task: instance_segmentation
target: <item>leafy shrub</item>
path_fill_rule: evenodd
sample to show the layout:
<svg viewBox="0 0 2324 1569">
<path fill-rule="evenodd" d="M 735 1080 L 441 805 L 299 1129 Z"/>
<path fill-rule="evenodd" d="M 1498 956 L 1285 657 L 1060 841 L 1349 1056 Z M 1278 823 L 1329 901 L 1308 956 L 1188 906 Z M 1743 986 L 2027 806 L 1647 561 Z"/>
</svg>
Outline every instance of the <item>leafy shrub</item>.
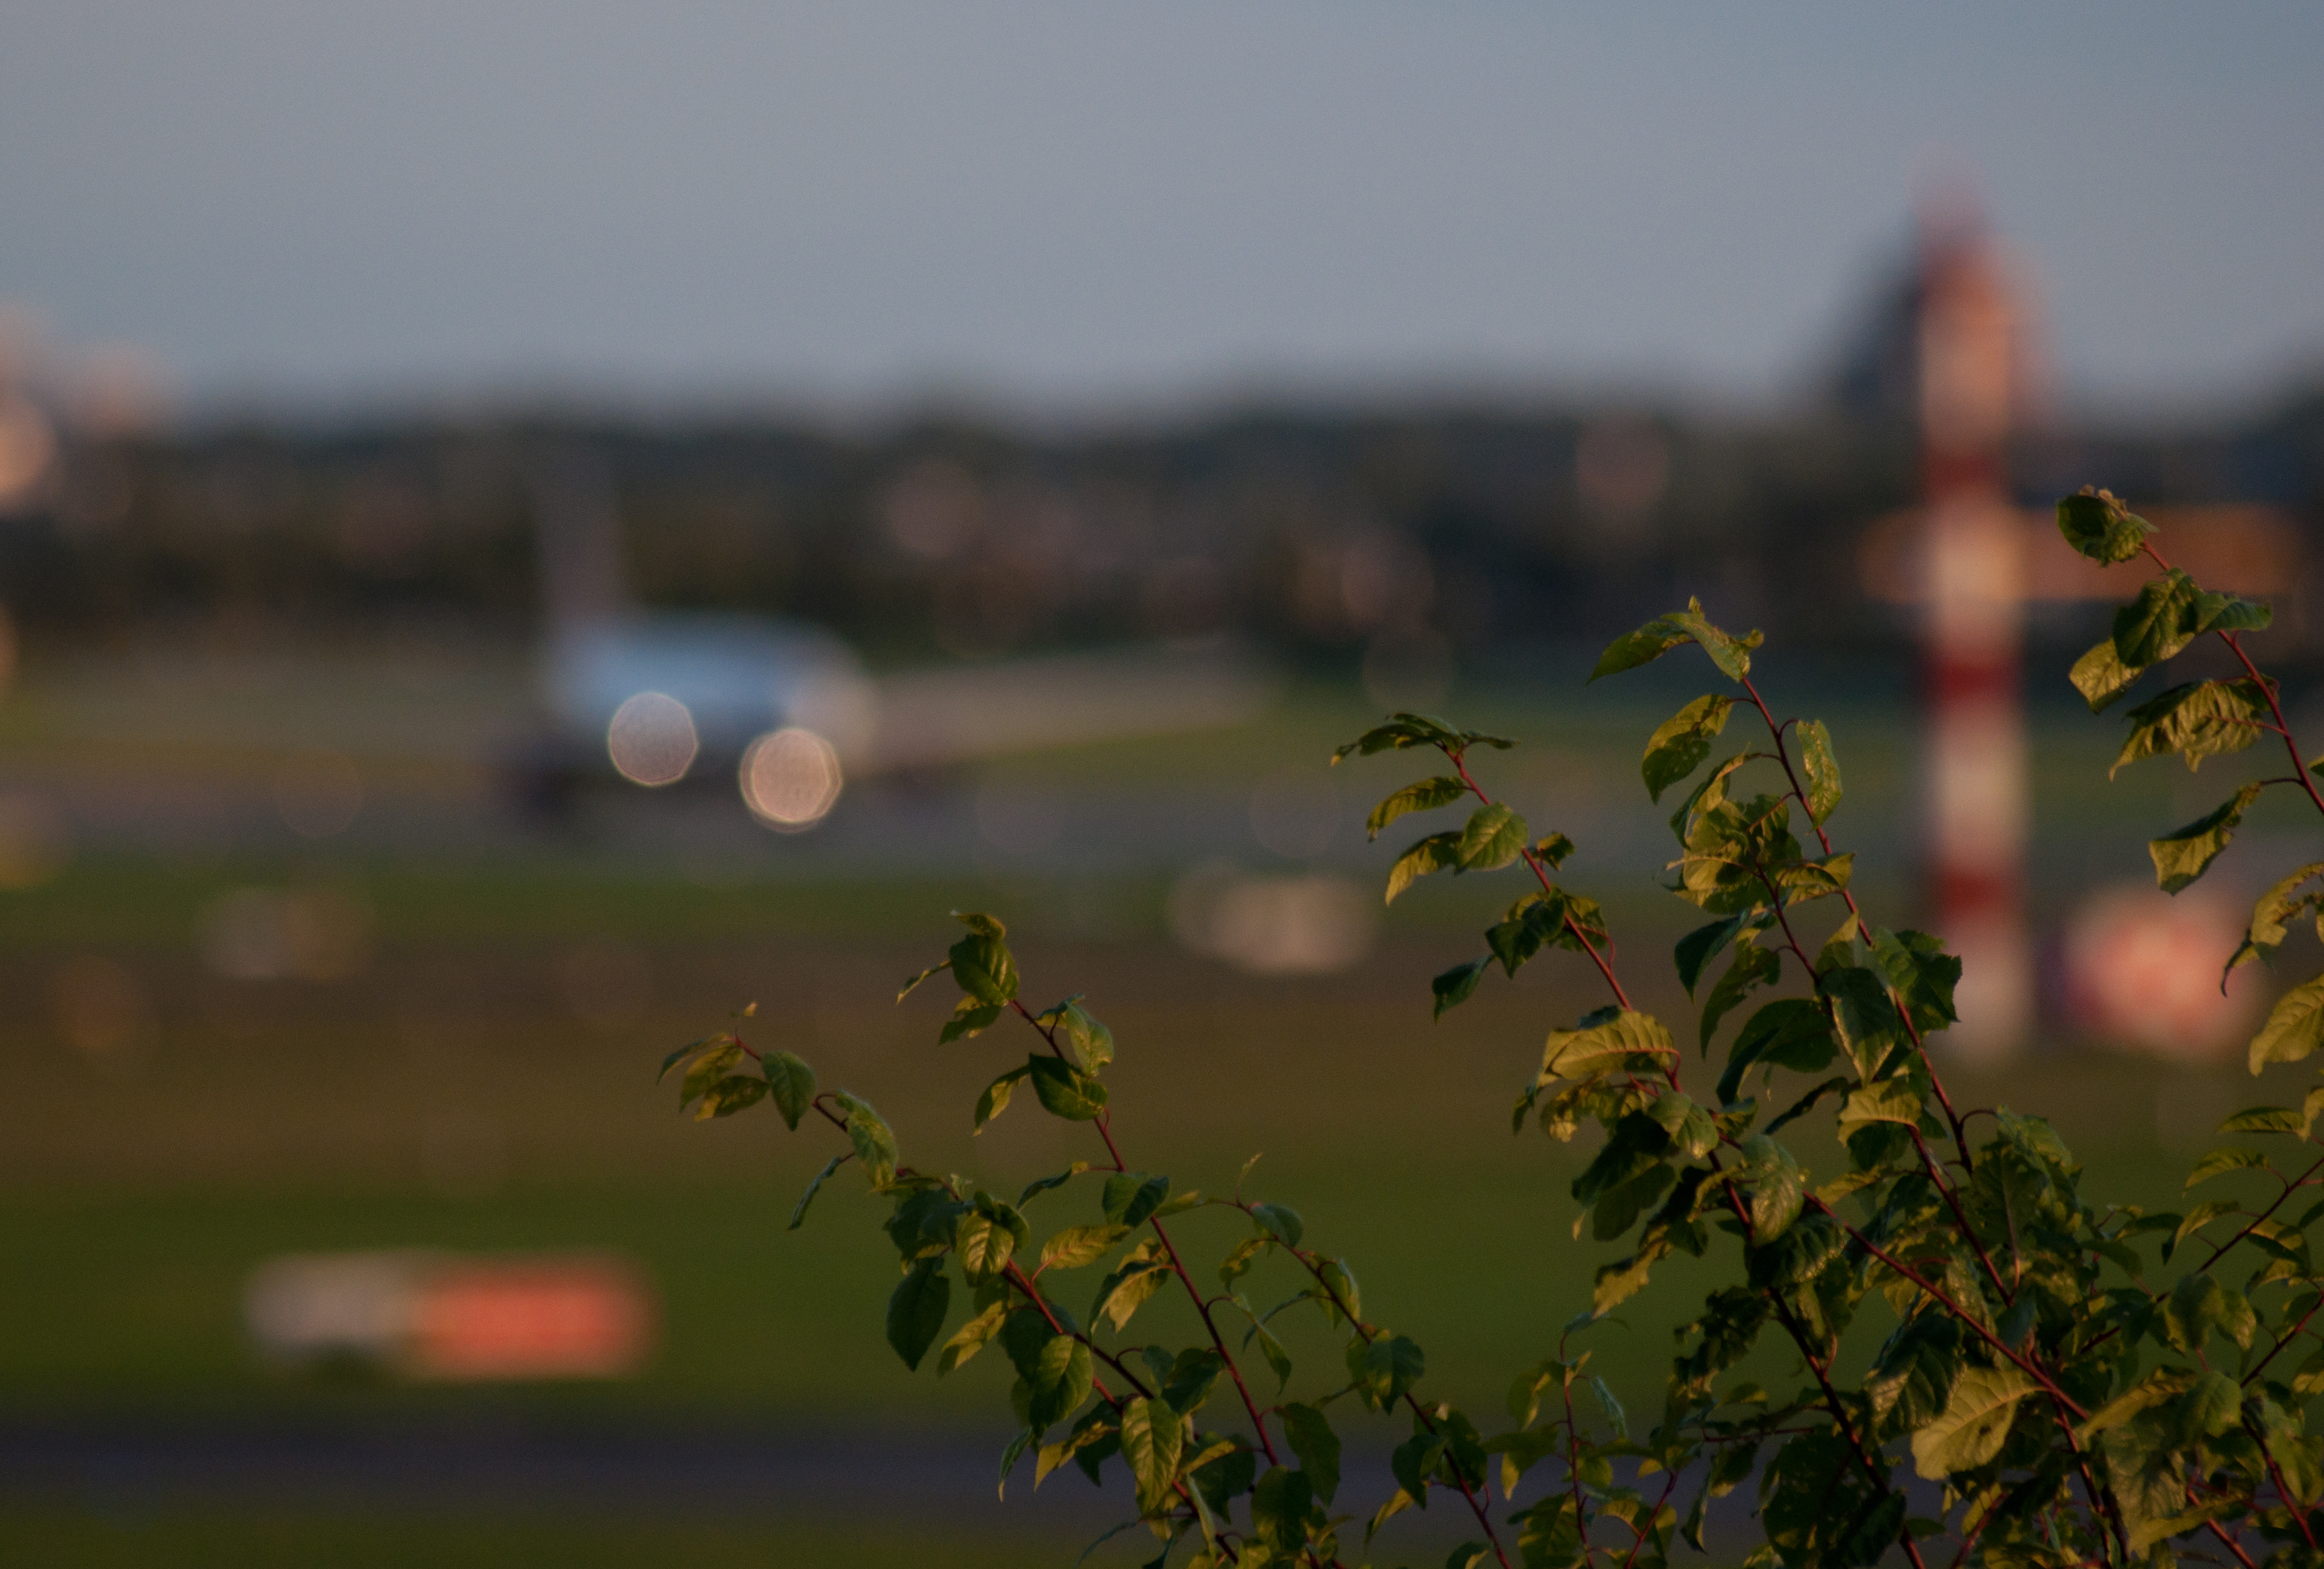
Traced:
<svg viewBox="0 0 2324 1569">
<path fill-rule="evenodd" d="M 1650 798 L 1678 791 L 1674 893 L 1711 918 L 1674 950 L 1705 1057 L 1746 1004 L 1709 1091 L 1685 1087 L 1686 1054 L 1668 1026 L 1631 1007 L 1598 904 L 1555 880 L 1572 846 L 1490 798 L 1471 762 L 1510 742 L 1400 713 L 1334 755 L 1425 754 L 1437 771 L 1381 799 L 1368 826 L 1466 804 L 1464 822 L 1412 843 L 1388 874 L 1389 900 L 1424 875 L 1512 871 L 1526 888 L 1483 933 L 1485 955 L 1434 978 L 1437 1015 L 1554 948 L 1593 966 L 1609 1003 L 1550 1036 L 1514 1115 L 1563 1141 L 1594 1122 L 1604 1137 L 1572 1186 L 1593 1238 L 1627 1250 L 1597 1270 L 1593 1304 L 1512 1387 L 1508 1426 L 1494 1432 L 1427 1392 L 1422 1347 L 1367 1315 L 1352 1269 L 1280 1204 L 1192 1193 L 1133 1166 L 1112 1135 L 1104 1077 L 1115 1042 L 1081 998 L 1028 1008 L 1001 922 L 973 913 L 946 957 L 903 988 L 947 974 L 961 993 L 941 1040 L 1020 1026 L 1032 1049 L 982 1092 L 973 1115 L 980 1129 L 1027 1089 L 1048 1114 L 1090 1128 L 1093 1155 L 1010 1196 L 904 1165 L 890 1126 L 857 1096 L 820 1089 L 807 1063 L 723 1032 L 672 1054 L 685 1103 L 706 1119 L 770 1101 L 787 1123 L 826 1122 L 844 1140 L 791 1218 L 850 1160 L 886 1198 L 902 1276 L 887 1307 L 887 1339 L 908 1365 L 948 1372 L 995 1346 L 1016 1371 L 1005 1476 L 1030 1451 L 1037 1482 L 1069 1462 L 1095 1480 L 1118 1463 L 1167 1558 L 1183 1540 L 1192 1566 L 1341 1564 L 1399 1512 L 1449 1494 L 1476 1527 L 1447 1564 L 1661 1566 L 1681 1541 L 1701 1551 L 1707 1503 L 1756 1481 L 1759 1565 L 1927 1564 L 2172 1564 L 2178 1555 L 2318 1564 L 2324 1440 L 2309 1435 L 2309 1399 L 2324 1388 L 2323 1283 L 2307 1236 L 2324 1203 L 2290 1213 L 2324 1158 L 2286 1173 L 2268 1149 L 2313 1144 L 2324 1086 L 2298 1108 L 2255 1106 L 2222 1126 L 2243 1140 L 2201 1156 L 2187 1182 L 2264 1172 L 2277 1190 L 2256 1206 L 2214 1197 L 2180 1214 L 2092 1203 L 2068 1148 L 2040 1117 L 1957 1107 L 1924 1044 L 1951 1023 L 1960 965 L 1932 936 L 1874 926 L 1850 894 L 1852 860 L 1828 831 L 1843 793 L 1832 739 L 1819 721 L 1778 720 L 1752 678 L 1758 635 L 1729 635 L 1692 603 L 1611 644 L 1592 680 L 1692 646 L 1726 680 L 1653 733 L 1641 768 Z M 2246 674 L 2175 686 L 2135 707 L 2117 766 L 2168 752 L 2198 762 L 2280 737 L 2292 771 L 2244 784 L 2217 810 L 2151 843 L 2159 884 L 2174 892 L 2204 873 L 2262 790 L 2289 784 L 2324 802 L 2241 635 L 2268 625 L 2267 607 L 2201 589 L 2156 553 L 2147 525 L 2103 491 L 2060 503 L 2066 540 L 2101 564 L 2146 558 L 2157 570 L 2071 676 L 2096 711 L 2201 636 L 2218 636 Z M 1678 1252 L 1713 1259 L 1726 1275 L 1681 1334 L 1659 1417 L 1640 1438 L 1572 1344 Z M 1342 1425 L 1364 1413 L 1410 1424 L 1392 1459 L 1398 1490 L 1361 1528 L 1338 1513 Z M 2324 916 L 2324 861 L 2298 868 L 2261 899 L 2230 967 L 2272 953 L 2294 918 Z M 2307 1057 L 2324 1039 L 2324 975 L 2288 991 L 2250 1046 L 2251 1068 Z M 1296 1369 L 1269 1324 L 1284 1307 L 1313 1311 L 1345 1339 L 1345 1359 L 1290 1399 Z M 1168 1223 L 1195 1207 L 1238 1211 L 1249 1228 L 1200 1282 Z M 1143 1304 L 1168 1290 L 1187 1295 L 1202 1333 L 1185 1347 L 1133 1344 L 1126 1334 Z M 1258 1310 L 1244 1278 L 1266 1257 L 1289 1260 L 1305 1286 L 1282 1309 Z M 1773 1390 L 1729 1375 L 1768 1339 L 1796 1352 L 1796 1383 Z M 1814 1172 L 1800 1139 L 1828 1111 L 1840 1158 Z M 1886 1334 L 1870 1360 L 1841 1354 L 1842 1334 L 1867 1315 Z M 1032 1214 L 1073 1199 L 1084 1213 L 1035 1243 Z M 1738 715 L 1765 735 L 1703 771 Z"/>
</svg>

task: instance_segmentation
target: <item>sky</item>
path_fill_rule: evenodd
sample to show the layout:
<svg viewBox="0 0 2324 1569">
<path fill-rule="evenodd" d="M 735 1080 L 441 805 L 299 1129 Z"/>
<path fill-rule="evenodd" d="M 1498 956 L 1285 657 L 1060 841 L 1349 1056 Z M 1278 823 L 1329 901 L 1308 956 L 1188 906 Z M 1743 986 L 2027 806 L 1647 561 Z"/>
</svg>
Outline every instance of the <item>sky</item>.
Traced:
<svg viewBox="0 0 2324 1569">
<path fill-rule="evenodd" d="M 770 399 L 844 410 L 963 396 L 1061 418 L 1273 392 L 1360 396 L 1459 388 L 1637 392 L 1762 405 L 1802 397 L 1911 231 L 1916 200 L 1957 183 L 1974 189 L 2030 283 L 2063 401 L 2093 411 L 2248 406 L 2324 370 L 2324 6 L 2283 5 L 1592 5 L 1288 0 L 710 3 L 489 0 L 351 7 L 287 0 L 0 0 L 0 292 L 65 345 L 131 344 L 154 358 L 184 404 L 277 410 L 561 394 L 617 400 Z"/>
</svg>

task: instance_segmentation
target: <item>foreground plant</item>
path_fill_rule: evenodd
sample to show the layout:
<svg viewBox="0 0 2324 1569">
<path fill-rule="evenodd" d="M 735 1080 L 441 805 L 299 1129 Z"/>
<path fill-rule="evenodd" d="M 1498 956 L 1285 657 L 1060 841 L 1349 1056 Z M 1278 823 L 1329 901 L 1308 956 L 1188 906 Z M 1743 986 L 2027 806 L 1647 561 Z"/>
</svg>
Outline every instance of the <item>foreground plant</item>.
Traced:
<svg viewBox="0 0 2324 1569">
<path fill-rule="evenodd" d="M 2324 1388 L 2323 1283 L 2307 1237 L 2324 1204 L 2291 1210 L 2324 1168 L 2234 1143 L 2200 1157 L 2187 1185 L 2255 1173 L 2250 1202 L 2213 1197 L 2180 1214 L 2089 1201 L 2070 1150 L 2042 1118 L 1955 1105 L 1925 1045 L 1952 1022 L 1960 964 L 1933 937 L 1874 924 L 1850 892 L 1852 860 L 1828 831 L 1843 796 L 1831 737 L 1818 720 L 1778 719 L 1752 678 L 1759 635 L 1731 636 L 1692 604 L 1614 642 L 1592 680 L 1693 646 L 1726 680 L 1653 733 L 1641 768 L 1651 798 L 1693 782 L 1673 814 L 1674 892 L 1711 918 L 1676 945 L 1678 978 L 1701 1001 L 1692 1046 L 1718 1075 L 1689 1090 L 1687 1055 L 1666 1025 L 1631 1006 L 1599 904 L 1556 881 L 1572 842 L 1534 830 L 1478 780 L 1471 754 L 1511 743 L 1402 713 L 1334 754 L 1432 753 L 1441 771 L 1392 792 L 1370 815 L 1373 835 L 1407 815 L 1464 808 L 1462 825 L 1417 839 L 1393 863 L 1388 899 L 1427 874 L 1512 872 L 1526 886 L 1483 934 L 1485 954 L 1434 979 L 1436 1015 L 1553 948 L 1589 963 L 1609 1004 L 1554 1031 L 1514 1114 L 1563 1141 L 1594 1122 L 1603 1140 L 1571 1188 L 1592 1239 L 1625 1249 L 1597 1271 L 1593 1303 L 1511 1388 L 1508 1426 L 1493 1432 L 1426 1390 L 1422 1347 L 1367 1316 L 1348 1261 L 1313 1246 L 1291 1209 L 1244 1196 L 1204 1197 L 1131 1165 L 1114 1133 L 1103 1078 L 1115 1042 L 1079 997 L 1030 1009 L 1001 922 L 973 913 L 947 957 L 903 988 L 947 972 L 962 993 L 940 1039 L 974 1038 L 1006 1020 L 1031 1048 L 979 1097 L 978 1129 L 1028 1088 L 1047 1113 L 1090 1127 L 1093 1155 L 1009 1195 L 903 1165 L 890 1128 L 857 1096 L 822 1089 L 798 1057 L 723 1033 L 671 1054 L 686 1103 L 707 1119 L 770 1100 L 790 1128 L 819 1119 L 844 1140 L 797 1207 L 851 1160 L 886 1198 L 902 1277 L 887 1306 L 887 1338 L 908 1365 L 949 1372 L 996 1343 L 1016 1372 L 1003 1481 L 1028 1451 L 1037 1484 L 1069 1461 L 1095 1481 L 1117 1460 L 1135 1484 L 1139 1518 L 1192 1566 L 1343 1564 L 1395 1515 L 1443 1495 L 1475 1526 L 1447 1564 L 1661 1566 L 1682 1542 L 1700 1552 L 1708 1503 L 1757 1480 L 1757 1565 L 2173 1564 L 2179 1559 L 2323 1565 L 2324 1440 L 2309 1435 L 2309 1400 Z M 2135 708 L 2118 764 L 2173 753 L 2190 764 L 2280 737 L 2292 771 L 2245 783 L 2216 812 L 2151 843 L 2159 884 L 2174 893 L 2204 874 L 2263 790 L 2294 785 L 2324 814 L 2271 681 L 2240 641 L 2269 623 L 2267 607 L 2201 589 L 2155 552 L 2149 527 L 2102 491 L 2060 503 L 2066 540 L 2102 564 L 2145 558 L 2158 570 L 2071 677 L 2097 711 L 2202 635 L 2219 637 L 2246 674 L 2174 687 Z M 1657 1420 L 1639 1437 L 1573 1344 L 1678 1251 L 1728 1271 L 1683 1329 Z M 1365 1413 L 1409 1424 L 1392 1457 L 1397 1490 L 1362 1527 L 1338 1512 L 1342 1425 Z M 2287 992 L 2250 1048 L 2254 1073 L 2324 1044 L 2324 975 Z M 2324 915 L 2324 861 L 2270 889 L 2228 968 L 2274 951 L 2295 918 Z M 1285 1310 L 1312 1311 L 1344 1340 L 1344 1357 L 1289 1398 L 1299 1371 L 1269 1324 Z M 2229 1118 L 2221 1131 L 2311 1146 L 2324 1086 L 2297 1108 L 2261 1106 Z M 1162 1292 L 1183 1293 L 1198 1332 L 1185 1346 L 1133 1343 L 1131 1320 Z M 1235 1237 L 1199 1281 L 1172 1223 L 1199 1210 L 1227 1215 Z M 1246 1288 L 1259 1265 L 1290 1271 L 1297 1293 L 1262 1311 Z M 1792 1374 L 1773 1389 L 1734 1374 L 1764 1344 Z M 1758 738 L 1703 771 L 1738 714 Z M 1073 1208 L 1036 1246 L 1032 1214 Z M 1840 1158 L 1820 1174 L 1807 1161 L 1831 1135 Z"/>
</svg>

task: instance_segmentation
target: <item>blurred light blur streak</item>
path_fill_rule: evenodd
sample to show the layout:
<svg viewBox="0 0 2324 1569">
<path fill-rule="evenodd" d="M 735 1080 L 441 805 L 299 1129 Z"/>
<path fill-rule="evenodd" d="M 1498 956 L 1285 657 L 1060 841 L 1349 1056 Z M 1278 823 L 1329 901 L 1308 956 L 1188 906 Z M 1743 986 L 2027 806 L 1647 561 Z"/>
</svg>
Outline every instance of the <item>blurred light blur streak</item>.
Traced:
<svg viewBox="0 0 2324 1569">
<path fill-rule="evenodd" d="M 2021 536 L 2007 499 L 2006 443 L 2013 421 L 2023 413 L 2024 323 L 1998 254 L 1973 218 L 1956 209 L 1924 219 L 1915 323 L 1919 409 L 1927 507 L 1924 570 L 1930 586 L 1924 655 L 1932 705 L 1927 754 L 1931 863 L 1939 930 L 1964 964 L 1956 999 L 1961 1023 L 1947 1037 L 1962 1054 L 1985 1062 L 2006 1058 L 2024 1045 L 2034 1022 L 2034 974 L 2022 897 L 2029 811 L 2024 723 L 2021 701 L 2024 569 Z"/>
<path fill-rule="evenodd" d="M 1350 969 L 1370 953 L 1378 935 L 1379 912 L 1363 888 L 1349 879 L 1329 875 L 1259 876 L 1245 874 L 1228 863 L 1212 863 L 1190 870 L 1173 886 L 1167 911 L 1174 937 L 1189 950 L 1220 958 L 1250 974 L 1276 976 L 1335 974 Z"/>
<path fill-rule="evenodd" d="M 839 756 L 828 740 L 810 730 L 792 725 L 761 736 L 746 750 L 740 769 L 740 789 L 746 806 L 761 823 L 781 833 L 804 832 L 820 823 L 836 803 L 844 785 Z"/>
<path fill-rule="evenodd" d="M 156 1019 L 147 989 L 136 973 L 115 959 L 87 954 L 60 964 L 51 978 L 51 999 L 57 1031 L 69 1045 L 92 1061 L 108 1067 L 124 1067 L 155 1035 Z"/>
<path fill-rule="evenodd" d="M 607 725 L 606 747 L 613 764 L 624 778 L 649 788 L 669 785 L 683 778 L 692 764 L 699 745 L 692 715 L 684 704 L 660 692 L 639 692 L 621 704 Z"/>
<path fill-rule="evenodd" d="M 309 751 L 291 757 L 278 771 L 273 790 L 278 809 L 285 824 L 304 838 L 327 838 L 344 833 L 353 825 L 364 804 L 363 780 L 355 763 L 343 753 L 331 751 Z"/>
<path fill-rule="evenodd" d="M 644 1272 L 623 1256 L 598 1252 L 475 1255 L 416 1251 L 284 1256 L 263 1263 L 250 1276 L 243 1295 L 243 1323 L 261 1357 L 289 1371 L 317 1371 L 350 1361 L 426 1380 L 466 1381 L 621 1378 L 637 1372 L 653 1351 L 659 1313 Z"/>
<path fill-rule="evenodd" d="M 2239 940 L 2246 911 L 2209 886 L 2192 887 L 2171 896 L 2145 883 L 2125 883 L 2096 891 L 2072 913 L 2064 947 L 2068 1013 L 2076 1029 L 2102 1042 L 2174 1062 L 2200 1066 L 2233 1060 L 2246 1036 L 2262 986 L 2252 971 L 2237 971 L 2222 992 L 2221 970 Z"/>
<path fill-rule="evenodd" d="M 367 968 L 372 955 L 372 924 L 369 908 L 354 893 L 330 888 L 288 890 L 253 887 L 231 891 L 212 901 L 202 913 L 198 937 L 205 966 L 223 979 L 245 981 L 297 980 L 327 982 L 348 979 Z"/>
<path fill-rule="evenodd" d="M 61 873 L 70 863 L 74 848 L 71 826 L 60 808 L 45 797 L 26 792 L 0 796 L 0 889 L 24 889 L 50 882 Z"/>
</svg>

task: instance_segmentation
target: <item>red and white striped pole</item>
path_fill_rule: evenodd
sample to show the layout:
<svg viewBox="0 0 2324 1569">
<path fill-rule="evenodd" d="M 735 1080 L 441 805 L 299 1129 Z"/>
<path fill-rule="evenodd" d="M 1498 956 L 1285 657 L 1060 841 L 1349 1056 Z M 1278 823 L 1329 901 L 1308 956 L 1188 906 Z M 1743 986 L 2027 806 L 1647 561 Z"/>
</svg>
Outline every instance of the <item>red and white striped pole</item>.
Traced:
<svg viewBox="0 0 2324 1569">
<path fill-rule="evenodd" d="M 1918 336 L 1919 393 L 1926 503 L 1925 557 L 1929 614 L 1924 637 L 1930 712 L 1927 767 L 1930 865 L 1938 930 L 1965 965 L 1956 999 L 1961 1023 L 1945 1038 L 1956 1051 L 1975 1060 L 2000 1061 L 2026 1043 L 2034 1020 L 2034 965 L 2024 909 L 2024 872 L 2029 815 L 2025 726 L 2021 697 L 2024 584 L 2021 540 L 2006 483 L 2006 451 L 2020 363 L 2018 312 L 1990 246 L 1972 228 L 1960 226 L 1924 236 Z"/>
</svg>

